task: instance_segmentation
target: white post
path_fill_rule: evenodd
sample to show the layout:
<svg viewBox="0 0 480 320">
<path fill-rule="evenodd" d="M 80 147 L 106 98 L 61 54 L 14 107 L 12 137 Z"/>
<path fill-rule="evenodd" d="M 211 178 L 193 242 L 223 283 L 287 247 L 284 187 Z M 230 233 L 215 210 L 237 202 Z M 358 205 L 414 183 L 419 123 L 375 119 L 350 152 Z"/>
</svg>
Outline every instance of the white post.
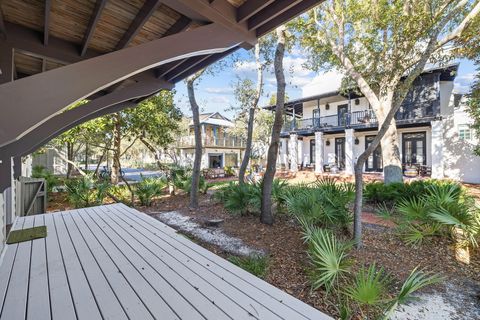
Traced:
<svg viewBox="0 0 480 320">
<path fill-rule="evenodd" d="M 209 168 L 209 157 L 207 152 L 202 152 L 201 163 L 201 169 L 204 169 Z"/>
<path fill-rule="evenodd" d="M 290 137 L 290 142 L 289 144 L 290 150 L 289 154 L 290 158 L 290 171 L 293 172 L 297 172 L 298 170 L 298 138 L 297 134 L 291 134 Z"/>
<path fill-rule="evenodd" d="M 303 138 L 299 138 L 301 139 L 297 139 L 298 147 L 298 159 L 297 161 L 300 166 L 304 165 L 303 160 L 303 147 L 304 143 Z"/>
<path fill-rule="evenodd" d="M 346 129 L 345 132 L 345 173 L 351 175 L 355 174 L 354 173 L 354 138 L 355 140 L 354 133 L 354 129 Z"/>
<path fill-rule="evenodd" d="M 315 173 L 320 175 L 323 171 L 323 161 L 324 163 L 323 156 L 323 132 L 321 132 L 317 131 L 316 133 L 315 131 Z"/>
<path fill-rule="evenodd" d="M 280 158 L 280 164 L 285 166 L 286 168 L 288 164 L 287 153 L 287 144 L 288 139 L 286 138 L 282 138 L 281 141 Z"/>
<path fill-rule="evenodd" d="M 436 179 L 440 179 L 444 178 L 444 164 L 443 159 L 444 137 L 444 125 L 442 120 L 436 120 L 431 122 L 431 148 L 432 178 Z"/>
</svg>

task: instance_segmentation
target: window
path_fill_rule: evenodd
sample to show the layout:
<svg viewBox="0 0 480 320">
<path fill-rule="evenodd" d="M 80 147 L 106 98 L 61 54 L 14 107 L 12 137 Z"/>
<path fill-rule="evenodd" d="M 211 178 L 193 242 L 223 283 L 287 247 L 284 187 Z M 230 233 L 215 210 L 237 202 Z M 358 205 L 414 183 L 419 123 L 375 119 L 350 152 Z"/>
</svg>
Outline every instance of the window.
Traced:
<svg viewBox="0 0 480 320">
<path fill-rule="evenodd" d="M 458 130 L 459 128 L 459 136 L 460 140 L 471 140 L 471 130 L 469 125 L 467 124 L 461 124 L 463 125 L 459 125 Z"/>
</svg>

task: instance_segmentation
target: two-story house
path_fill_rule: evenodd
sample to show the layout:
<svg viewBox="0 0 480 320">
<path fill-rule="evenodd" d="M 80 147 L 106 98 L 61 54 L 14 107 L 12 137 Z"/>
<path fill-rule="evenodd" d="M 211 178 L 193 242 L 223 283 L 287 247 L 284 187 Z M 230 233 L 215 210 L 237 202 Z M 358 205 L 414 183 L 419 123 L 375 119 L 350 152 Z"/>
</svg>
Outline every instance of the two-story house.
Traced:
<svg viewBox="0 0 480 320">
<path fill-rule="evenodd" d="M 453 83 L 458 67 L 458 63 L 447 67 L 426 69 L 415 82 L 395 117 L 398 130 L 400 153 L 404 168 L 416 167 L 435 178 L 450 178 L 470 182 L 480 182 L 480 158 L 473 155 L 472 150 L 476 140 L 469 128 L 469 119 L 466 117 L 458 96 L 453 94 Z M 311 168 L 318 174 L 330 169 L 342 171 L 346 174 L 353 174 L 354 166 L 357 158 L 368 146 L 377 134 L 378 124 L 374 113 L 365 97 L 352 93 L 343 93 L 336 91 L 291 101 L 286 103 L 284 125 L 282 129 L 279 156 L 279 166 L 294 171 Z M 367 172 L 383 172 L 381 146 L 368 159 L 364 169 Z M 272 110 L 276 106 L 267 106 Z"/>
<path fill-rule="evenodd" d="M 213 168 L 238 167 L 245 148 L 245 144 L 243 140 L 228 134 L 228 129 L 234 126 L 233 122 L 216 111 L 215 113 L 205 113 L 200 115 L 200 121 L 202 141 L 202 154 L 201 169 Z M 195 142 L 193 125 L 193 121 L 190 119 L 188 135 L 179 138 L 178 147 L 180 155 L 180 163 L 183 165 L 189 165 L 193 164 L 195 148 Z"/>
</svg>

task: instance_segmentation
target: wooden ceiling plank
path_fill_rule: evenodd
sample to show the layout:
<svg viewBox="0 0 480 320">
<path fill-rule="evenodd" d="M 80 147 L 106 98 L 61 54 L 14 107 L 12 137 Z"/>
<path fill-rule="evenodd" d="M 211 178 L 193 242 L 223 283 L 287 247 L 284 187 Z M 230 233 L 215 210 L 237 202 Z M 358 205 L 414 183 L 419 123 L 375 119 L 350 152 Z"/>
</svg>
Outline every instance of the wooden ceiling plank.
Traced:
<svg viewBox="0 0 480 320">
<path fill-rule="evenodd" d="M 290 9 L 296 5 L 302 2 L 302 0 L 277 0 L 269 6 L 256 14 L 248 20 L 248 30 L 252 30 L 256 29 L 265 24 L 279 15 Z"/>
<path fill-rule="evenodd" d="M 261 26 L 256 30 L 258 38 L 262 36 L 274 29 L 278 26 L 283 24 L 287 22 L 293 18 L 309 10 L 323 2 L 323 0 L 303 0 L 302 2 L 282 13 L 277 16 Z"/>
<path fill-rule="evenodd" d="M 101 16 L 103 10 L 107 1 L 108 0 L 97 0 L 95 4 L 95 6 L 86 31 L 82 42 L 82 46 L 80 55 L 83 57 L 85 55 L 92 37 L 95 31 L 96 26 Z"/>
<path fill-rule="evenodd" d="M 192 20 L 186 16 L 182 16 L 167 30 L 165 32 L 162 36 L 163 37 L 169 36 L 183 31 L 189 27 L 192 22 Z"/>
<path fill-rule="evenodd" d="M 237 22 L 243 22 L 245 21 L 274 2 L 274 0 L 248 0 L 240 6 L 237 10 Z"/>
<path fill-rule="evenodd" d="M 122 38 L 118 43 L 115 50 L 119 50 L 125 48 L 141 29 L 147 21 L 153 14 L 160 4 L 162 2 L 158 0 L 147 0 L 142 7 L 137 15 L 134 19 L 129 28 L 125 33 Z"/>
<path fill-rule="evenodd" d="M 44 21 L 44 33 L 43 42 L 44 46 L 48 46 L 49 36 L 50 16 L 51 8 L 51 0 L 45 0 L 45 4 Z"/>
<path fill-rule="evenodd" d="M 1 6 L 0 7 L 0 34 L 2 39 L 6 39 L 7 33 L 6 31 L 4 18 L 3 13 Z"/>
</svg>

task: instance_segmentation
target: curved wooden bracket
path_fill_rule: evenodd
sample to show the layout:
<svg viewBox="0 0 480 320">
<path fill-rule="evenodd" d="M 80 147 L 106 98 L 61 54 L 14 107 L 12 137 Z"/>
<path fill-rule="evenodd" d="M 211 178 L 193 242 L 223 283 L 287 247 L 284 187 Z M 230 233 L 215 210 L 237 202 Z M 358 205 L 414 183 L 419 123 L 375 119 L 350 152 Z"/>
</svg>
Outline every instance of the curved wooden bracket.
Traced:
<svg viewBox="0 0 480 320">
<path fill-rule="evenodd" d="M 216 24 L 210 24 L 196 29 L 156 40 L 137 46 L 124 49 L 46 72 L 0 85 L 0 99 L 2 106 L 2 113 L 10 116 L 0 118 L 0 147 L 18 139 L 61 112 L 69 105 L 111 85 L 146 70 L 177 60 L 195 56 L 222 52 L 236 46 L 243 41 L 242 36 Z"/>
</svg>

